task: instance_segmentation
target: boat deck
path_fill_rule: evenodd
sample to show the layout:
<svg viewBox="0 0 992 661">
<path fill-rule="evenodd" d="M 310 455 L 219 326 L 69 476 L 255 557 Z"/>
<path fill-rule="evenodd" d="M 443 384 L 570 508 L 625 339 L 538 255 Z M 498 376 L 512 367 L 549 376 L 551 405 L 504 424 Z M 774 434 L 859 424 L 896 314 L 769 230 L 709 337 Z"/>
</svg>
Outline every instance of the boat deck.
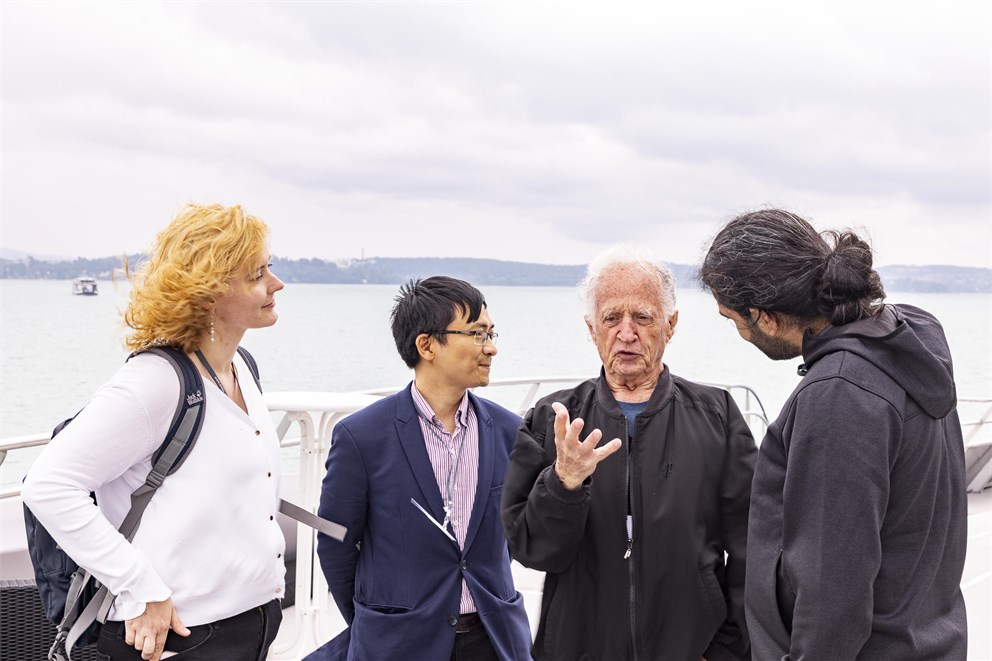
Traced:
<svg viewBox="0 0 992 661">
<path fill-rule="evenodd" d="M 968 610 L 969 648 L 968 659 L 975 661 L 992 661 L 992 592 L 992 490 L 979 494 L 969 494 L 969 512 L 968 555 L 961 584 Z M 309 616 L 295 605 L 285 609 L 283 624 L 269 657 L 273 661 L 291 661 L 300 659 L 321 643 L 329 639 L 344 629 L 345 624 L 332 601 L 328 599 L 326 608 L 316 617 Z M 3 532 L 3 554 L 0 558 L 4 577 L 20 576 L 29 577 L 33 574 L 27 558 L 19 500 L 6 499 L 0 506 L 0 525 Z M 516 586 L 523 595 L 532 630 L 536 631 L 544 575 L 513 562 L 512 568 Z"/>
<path fill-rule="evenodd" d="M 968 617 L 969 645 L 968 659 L 974 661 L 992 661 L 992 588 L 992 489 L 980 494 L 969 494 L 969 515 L 968 552 L 961 585 L 967 607 Z M 284 612 L 284 622 L 269 659 L 290 660 L 298 659 L 312 647 L 310 643 L 305 650 L 298 644 L 310 634 L 301 630 L 295 607 Z M 528 569 L 514 562 L 512 568 L 516 587 L 522 593 L 533 633 L 537 628 L 543 584 L 543 573 Z M 331 601 L 329 611 L 323 619 L 319 632 L 318 641 L 329 640 L 345 628 L 345 622 Z"/>
<path fill-rule="evenodd" d="M 337 421 L 391 390 L 359 393 L 274 392 L 264 395 L 269 409 L 283 420 L 276 426 L 286 453 L 297 458 L 298 472 L 286 471 L 283 496 L 312 511 L 316 509 L 331 432 Z M 968 553 L 961 584 L 968 610 L 969 640 L 969 660 L 992 661 L 992 541 L 992 489 L 987 489 L 992 462 L 980 460 L 992 454 L 992 442 L 978 433 L 988 434 L 992 407 L 988 400 L 980 400 L 984 413 L 977 423 L 968 423 L 968 451 L 977 461 L 968 463 L 977 469 L 969 478 L 973 493 L 968 493 Z M 285 610 L 283 624 L 268 657 L 274 661 L 298 660 L 342 630 L 345 625 L 330 596 L 316 560 L 314 532 L 287 519 L 282 522 L 287 536 L 287 557 L 295 557 L 295 578 L 287 594 L 294 594 L 295 604 Z M 0 580 L 34 578 L 27 552 L 19 490 L 9 487 L 0 491 Z M 574 376 L 493 381 L 487 394 L 496 386 L 510 387 L 518 398 L 512 402 L 496 400 L 518 411 L 526 411 L 537 398 L 545 393 L 583 380 Z M 514 563 L 512 568 L 517 588 L 523 595 L 532 630 L 536 630 L 544 575 Z M 724 385 L 734 396 L 757 438 L 762 437 L 767 421 L 761 403 L 750 388 Z M 0 461 L 6 452 L 45 444 L 48 435 L 41 434 L 3 440 L 0 444 Z M 289 433 L 292 428 L 299 432 L 296 436 Z"/>
</svg>

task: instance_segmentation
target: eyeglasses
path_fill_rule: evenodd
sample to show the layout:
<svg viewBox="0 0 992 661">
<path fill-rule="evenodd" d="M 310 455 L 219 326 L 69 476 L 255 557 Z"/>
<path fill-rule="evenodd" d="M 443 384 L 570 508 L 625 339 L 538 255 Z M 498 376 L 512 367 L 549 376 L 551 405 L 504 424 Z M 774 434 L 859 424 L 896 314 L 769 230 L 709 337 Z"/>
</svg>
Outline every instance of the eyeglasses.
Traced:
<svg viewBox="0 0 992 661">
<path fill-rule="evenodd" d="M 496 332 L 480 330 L 435 330 L 431 331 L 424 331 L 425 333 L 433 335 L 442 335 L 455 334 L 471 336 L 476 345 L 482 346 L 486 343 L 487 339 L 491 341 L 495 344 L 499 336 Z"/>
</svg>

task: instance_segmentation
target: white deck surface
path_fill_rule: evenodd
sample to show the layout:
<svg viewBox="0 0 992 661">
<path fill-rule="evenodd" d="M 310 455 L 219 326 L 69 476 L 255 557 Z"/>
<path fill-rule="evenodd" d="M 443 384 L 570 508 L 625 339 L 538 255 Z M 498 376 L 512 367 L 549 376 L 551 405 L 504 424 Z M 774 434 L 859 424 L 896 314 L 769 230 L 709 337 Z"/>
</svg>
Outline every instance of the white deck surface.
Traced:
<svg viewBox="0 0 992 661">
<path fill-rule="evenodd" d="M 968 660 L 977 661 L 992 661 L 992 489 L 980 494 L 969 494 L 968 543 L 968 554 L 961 583 L 968 610 L 969 648 Z M 3 499 L 0 509 L 0 538 L 2 577 L 7 578 L 28 577 L 33 576 L 26 552 L 20 500 L 16 498 Z M 543 575 L 514 563 L 513 571 L 517 587 L 523 594 L 533 630 L 536 626 L 540 605 L 540 595 L 543 584 Z M 302 658 L 299 646 L 293 654 L 286 654 L 287 643 L 299 635 L 294 626 L 293 609 L 289 609 L 270 659 L 284 661 Z M 344 628 L 344 623 L 331 602 L 330 611 L 322 632 L 326 640 Z"/>
<path fill-rule="evenodd" d="M 968 543 L 968 553 L 961 584 L 968 610 L 969 648 L 968 659 L 972 661 L 992 661 L 992 489 L 980 494 L 969 494 Z M 514 562 L 512 567 L 517 589 L 523 594 L 533 633 L 536 630 L 540 608 L 543 574 L 525 568 Z M 292 609 L 286 609 L 286 622 L 274 646 L 271 659 L 286 660 L 300 658 L 296 656 L 282 656 L 277 653 L 286 640 L 295 638 L 297 633 L 292 626 Z M 327 639 L 341 631 L 346 625 L 331 603 L 332 614 L 327 631 Z"/>
</svg>

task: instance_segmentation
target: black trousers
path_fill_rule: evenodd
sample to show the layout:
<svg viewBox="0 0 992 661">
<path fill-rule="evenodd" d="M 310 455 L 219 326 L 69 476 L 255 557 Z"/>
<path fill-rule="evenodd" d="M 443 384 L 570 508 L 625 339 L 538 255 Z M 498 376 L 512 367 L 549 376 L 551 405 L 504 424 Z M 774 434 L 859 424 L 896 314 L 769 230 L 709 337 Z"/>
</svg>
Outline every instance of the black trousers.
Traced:
<svg viewBox="0 0 992 661">
<path fill-rule="evenodd" d="M 456 634 L 450 661 L 500 661 L 484 627 L 480 625 L 470 631 Z"/>
<path fill-rule="evenodd" d="M 169 658 L 178 661 L 264 661 L 278 631 L 282 618 L 281 604 L 278 599 L 236 615 L 213 623 L 189 627 L 191 633 L 187 638 L 170 631 L 166 640 L 165 651 L 177 653 Z M 99 661 L 136 661 L 141 659 L 141 652 L 125 642 L 125 622 L 109 621 L 102 626 L 97 644 L 97 654 Z"/>
</svg>

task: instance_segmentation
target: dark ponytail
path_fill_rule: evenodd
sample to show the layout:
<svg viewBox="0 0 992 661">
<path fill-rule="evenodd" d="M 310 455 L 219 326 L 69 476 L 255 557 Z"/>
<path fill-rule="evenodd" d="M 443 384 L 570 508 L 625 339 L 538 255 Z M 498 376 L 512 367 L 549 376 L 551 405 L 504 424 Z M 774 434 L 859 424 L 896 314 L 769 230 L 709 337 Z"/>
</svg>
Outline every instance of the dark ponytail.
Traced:
<svg viewBox="0 0 992 661">
<path fill-rule="evenodd" d="M 751 308 L 785 314 L 805 323 L 824 316 L 835 326 L 873 316 L 885 295 L 879 276 L 872 268 L 872 250 L 866 242 L 851 231 L 818 233 L 807 221 L 792 213 L 776 209 L 766 209 L 744 214 L 732 220 L 719 231 L 707 253 L 699 273 L 700 279 L 721 304 L 749 318 Z"/>
<path fill-rule="evenodd" d="M 880 278 L 872 267 L 873 261 L 871 247 L 852 231 L 827 231 L 822 234 L 833 242 L 833 249 L 825 258 L 825 264 L 817 292 L 819 313 L 835 325 L 841 325 L 872 316 L 885 294 Z"/>
</svg>

